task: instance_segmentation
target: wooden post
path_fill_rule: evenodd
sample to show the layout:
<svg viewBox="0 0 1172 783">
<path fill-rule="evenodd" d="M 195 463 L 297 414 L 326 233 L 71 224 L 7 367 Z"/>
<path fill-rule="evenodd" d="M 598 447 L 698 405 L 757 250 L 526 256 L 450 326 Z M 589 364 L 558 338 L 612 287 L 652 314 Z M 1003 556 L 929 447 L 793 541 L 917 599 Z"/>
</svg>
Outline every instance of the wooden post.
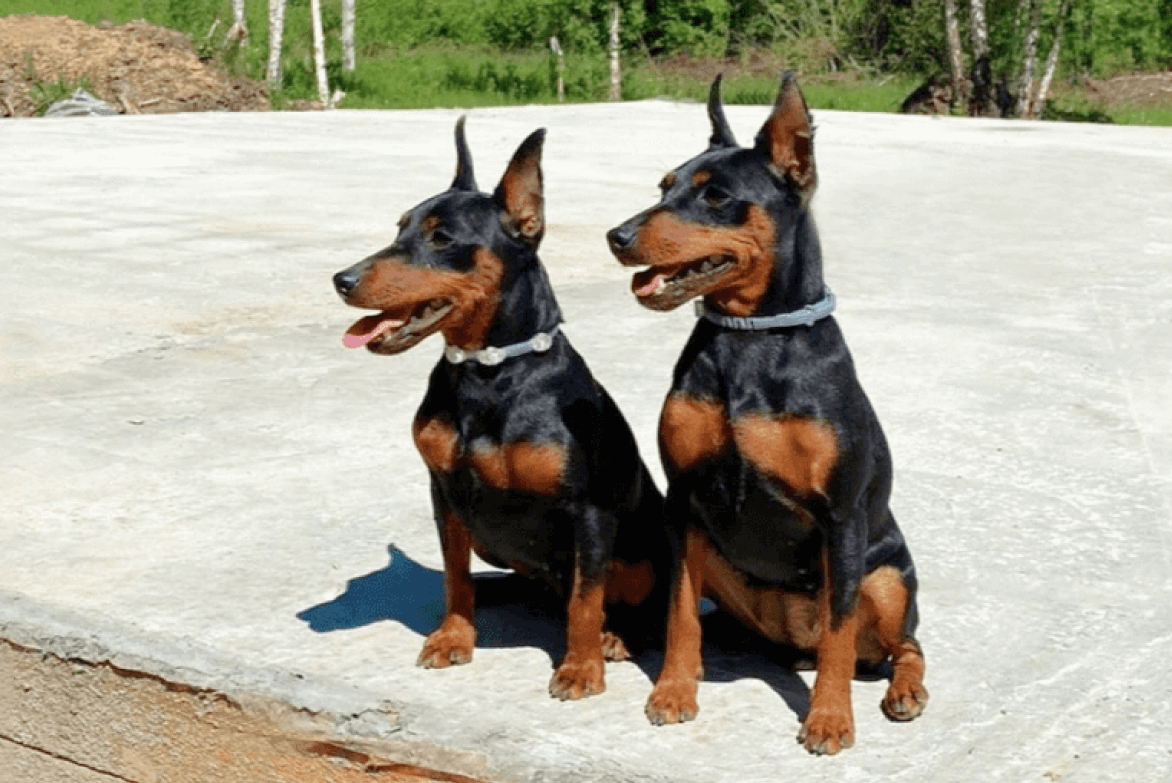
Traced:
<svg viewBox="0 0 1172 783">
<path fill-rule="evenodd" d="M 610 63 L 610 101 L 621 101 L 621 76 L 619 58 L 619 33 L 620 11 L 619 3 L 615 2 L 612 6 L 612 17 L 610 27 L 609 45 Z"/>
<path fill-rule="evenodd" d="M 325 67 L 324 44 L 324 37 L 321 16 L 320 0 L 310 0 L 312 28 L 314 49 L 314 57 L 316 76 L 319 98 L 325 108 L 330 108 L 330 96 Z"/>
<path fill-rule="evenodd" d="M 281 66 L 281 57 L 285 10 L 285 0 L 269 0 L 270 49 L 267 70 L 267 79 L 270 89 L 280 89 L 282 81 Z"/>
<path fill-rule="evenodd" d="M 550 46 L 557 58 L 556 73 L 557 71 L 556 84 L 556 90 L 558 102 L 562 103 L 565 99 L 564 74 L 565 68 L 564 53 L 556 36 L 552 36 L 550 40 Z"/>
</svg>

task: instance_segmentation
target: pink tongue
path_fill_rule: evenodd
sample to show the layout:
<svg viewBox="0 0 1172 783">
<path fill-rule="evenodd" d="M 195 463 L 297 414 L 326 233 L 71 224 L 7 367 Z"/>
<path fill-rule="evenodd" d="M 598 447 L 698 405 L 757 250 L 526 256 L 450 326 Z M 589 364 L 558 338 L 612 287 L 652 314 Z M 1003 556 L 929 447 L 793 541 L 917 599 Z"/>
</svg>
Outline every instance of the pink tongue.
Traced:
<svg viewBox="0 0 1172 783">
<path fill-rule="evenodd" d="M 343 345 L 348 348 L 361 348 L 380 335 L 391 329 L 402 326 L 405 322 L 404 320 L 389 318 L 385 318 L 381 316 L 373 316 L 362 319 L 354 324 L 343 337 Z M 369 328 L 373 324 L 372 328 L 364 332 L 360 330 Z"/>
<path fill-rule="evenodd" d="M 639 288 L 635 292 L 637 296 L 647 296 L 652 294 L 664 287 L 664 283 L 665 275 L 659 274 L 654 277 L 649 283 L 644 286 Z"/>
</svg>

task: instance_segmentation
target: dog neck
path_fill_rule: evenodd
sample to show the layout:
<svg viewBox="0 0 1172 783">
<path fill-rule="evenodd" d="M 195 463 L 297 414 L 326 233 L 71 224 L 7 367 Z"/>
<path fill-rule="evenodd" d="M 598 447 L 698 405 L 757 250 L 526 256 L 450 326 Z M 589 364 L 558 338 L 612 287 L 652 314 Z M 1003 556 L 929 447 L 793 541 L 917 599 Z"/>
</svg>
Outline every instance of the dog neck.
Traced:
<svg viewBox="0 0 1172 783">
<path fill-rule="evenodd" d="M 823 300 L 826 287 L 823 278 L 821 249 L 813 218 L 809 210 L 802 210 L 792 230 L 779 236 L 771 281 L 764 295 L 752 313 L 751 317 L 769 317 L 795 312 L 814 305 Z"/>
<path fill-rule="evenodd" d="M 502 283 L 501 292 L 493 319 L 483 338 L 483 349 L 503 348 L 527 343 L 539 334 L 553 335 L 562 321 L 562 314 L 544 269 L 538 258 L 534 255 L 522 262 L 508 265 Z"/>
</svg>

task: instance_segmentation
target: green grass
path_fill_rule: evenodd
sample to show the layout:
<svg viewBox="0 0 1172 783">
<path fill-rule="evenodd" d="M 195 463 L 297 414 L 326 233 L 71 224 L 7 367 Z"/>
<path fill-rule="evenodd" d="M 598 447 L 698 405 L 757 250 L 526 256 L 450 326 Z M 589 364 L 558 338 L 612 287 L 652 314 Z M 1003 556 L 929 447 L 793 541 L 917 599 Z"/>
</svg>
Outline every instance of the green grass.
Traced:
<svg viewBox="0 0 1172 783">
<path fill-rule="evenodd" d="M 1172 126 L 1172 107 L 1120 107 L 1109 112 L 1114 122 L 1119 124 L 1153 126 Z"/>
<path fill-rule="evenodd" d="M 799 75 L 802 91 L 811 109 L 823 109 L 868 112 L 895 112 L 906 96 L 920 84 L 916 77 L 890 77 L 879 79 L 857 76 L 837 75 L 833 77 Z M 661 97 L 683 100 L 706 101 L 710 85 L 709 81 L 675 73 L 666 73 L 647 64 L 637 64 L 628 71 L 624 84 L 624 98 L 630 100 Z M 722 81 L 722 94 L 726 103 L 768 105 L 776 99 L 780 81 L 778 76 L 738 75 Z"/>
<path fill-rule="evenodd" d="M 380 57 L 361 59 L 353 73 L 342 72 L 335 62 L 329 69 L 330 84 L 347 92 L 343 107 L 364 109 L 454 107 L 547 103 L 557 101 L 553 58 L 542 54 L 509 54 L 496 52 L 486 47 L 453 47 L 437 44 L 403 52 L 387 53 Z M 600 99 L 604 96 L 605 63 L 599 58 L 571 58 L 567 59 L 566 92 L 568 101 L 582 102 Z M 310 97 L 314 89 L 311 72 L 307 63 L 290 68 L 285 81 L 284 95 L 297 98 Z"/>
<path fill-rule="evenodd" d="M 456 107 L 556 102 L 556 76 L 552 57 L 539 53 L 505 54 L 486 47 L 457 49 L 440 45 L 431 45 L 412 50 L 360 60 L 356 72 L 346 73 L 335 67 L 330 67 L 330 84 L 347 92 L 342 107 L 362 109 Z M 913 77 L 880 79 L 804 77 L 802 88 L 812 108 L 876 112 L 894 112 L 917 83 Z M 627 101 L 661 97 L 702 102 L 707 99 L 708 80 L 652 65 L 646 61 L 634 61 L 625 64 L 623 96 Z M 604 57 L 567 57 L 566 95 L 569 102 L 605 101 L 609 87 L 608 67 Z M 729 78 L 723 84 L 723 96 L 729 104 L 771 104 L 777 96 L 779 77 L 742 75 Z M 308 62 L 292 66 L 287 74 L 282 97 L 295 100 L 312 98 L 315 88 Z"/>
</svg>

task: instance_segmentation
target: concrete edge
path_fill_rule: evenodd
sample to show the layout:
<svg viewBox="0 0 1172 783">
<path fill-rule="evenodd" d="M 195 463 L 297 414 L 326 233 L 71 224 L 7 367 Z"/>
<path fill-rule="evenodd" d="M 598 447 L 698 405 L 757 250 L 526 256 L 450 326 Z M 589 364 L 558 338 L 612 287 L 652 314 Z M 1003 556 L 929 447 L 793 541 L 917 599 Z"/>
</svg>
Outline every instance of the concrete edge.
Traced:
<svg viewBox="0 0 1172 783">
<path fill-rule="evenodd" d="M 512 775 L 501 776 L 484 754 L 450 748 L 404 736 L 410 721 L 401 706 L 354 687 L 315 676 L 310 678 L 287 671 L 249 666 L 191 640 L 152 634 L 101 615 L 86 615 L 6 590 L 0 590 L 0 640 L 47 656 L 94 665 L 105 664 L 123 672 L 153 677 L 168 684 L 224 695 L 242 710 L 258 711 L 284 722 L 294 731 L 325 731 L 344 743 L 354 743 L 389 760 L 492 781 L 514 780 Z"/>
</svg>

